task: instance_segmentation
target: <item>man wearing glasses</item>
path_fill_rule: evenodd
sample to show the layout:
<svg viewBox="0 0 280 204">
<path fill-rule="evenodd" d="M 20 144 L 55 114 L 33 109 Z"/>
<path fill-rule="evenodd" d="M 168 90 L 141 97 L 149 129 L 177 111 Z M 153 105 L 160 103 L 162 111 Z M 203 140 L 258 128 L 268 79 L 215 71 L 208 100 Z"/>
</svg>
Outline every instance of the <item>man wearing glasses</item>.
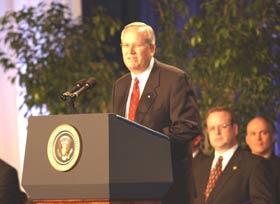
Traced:
<svg viewBox="0 0 280 204">
<path fill-rule="evenodd" d="M 192 164 L 191 141 L 195 136 L 200 134 L 200 121 L 199 114 L 193 90 L 190 84 L 189 75 L 177 68 L 160 62 L 154 58 L 156 47 L 154 30 L 147 24 L 140 22 L 134 22 L 125 26 L 121 34 L 121 46 L 123 59 L 124 63 L 130 72 L 119 79 L 114 83 L 112 94 L 112 112 L 124 116 L 130 120 L 165 134 L 170 138 L 172 154 L 173 172 L 174 183 L 163 199 L 162 204 L 190 204 L 191 202 L 194 185 L 192 175 Z"/>
<path fill-rule="evenodd" d="M 209 110 L 206 117 L 206 130 L 208 134 L 210 144 L 214 149 L 214 154 L 213 156 L 202 161 L 197 168 L 202 170 L 194 172 L 196 181 L 198 198 L 197 198 L 196 203 L 215 204 L 219 203 L 234 204 L 271 204 L 275 203 L 274 198 L 274 190 L 272 187 L 272 178 L 267 161 L 259 157 L 252 155 L 248 152 L 239 148 L 237 139 L 238 131 L 238 126 L 233 115 L 230 110 L 222 107 L 216 107 Z"/>
</svg>

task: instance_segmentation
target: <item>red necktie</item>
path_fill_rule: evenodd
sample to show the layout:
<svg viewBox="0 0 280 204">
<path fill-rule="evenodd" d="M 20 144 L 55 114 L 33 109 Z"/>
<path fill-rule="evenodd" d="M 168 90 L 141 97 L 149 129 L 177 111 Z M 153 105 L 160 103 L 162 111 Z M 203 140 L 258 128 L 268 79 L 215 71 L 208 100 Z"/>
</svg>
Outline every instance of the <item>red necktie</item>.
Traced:
<svg viewBox="0 0 280 204">
<path fill-rule="evenodd" d="M 205 195 L 205 201 L 207 200 L 210 194 L 214 187 L 216 182 L 218 179 L 218 178 L 222 171 L 222 162 L 223 158 L 224 157 L 220 156 L 217 161 L 215 167 L 211 170 L 210 174 L 206 188 L 204 195 Z"/>
<path fill-rule="evenodd" d="M 139 103 L 140 93 L 139 85 L 139 81 L 136 77 L 134 80 L 133 90 L 131 94 L 130 103 L 129 108 L 128 119 L 134 121 L 137 108 Z"/>
</svg>

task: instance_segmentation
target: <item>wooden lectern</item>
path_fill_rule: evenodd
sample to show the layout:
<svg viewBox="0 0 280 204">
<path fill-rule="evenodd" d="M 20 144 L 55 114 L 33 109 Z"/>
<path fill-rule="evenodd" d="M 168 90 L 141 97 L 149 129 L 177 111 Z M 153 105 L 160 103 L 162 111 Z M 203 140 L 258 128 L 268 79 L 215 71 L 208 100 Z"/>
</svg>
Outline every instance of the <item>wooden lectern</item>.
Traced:
<svg viewBox="0 0 280 204">
<path fill-rule="evenodd" d="M 173 181 L 172 172 L 170 143 L 168 137 L 164 135 L 114 114 L 78 114 L 73 115 L 33 116 L 29 118 L 28 131 L 24 164 L 22 184 L 29 196 L 32 203 L 72 203 L 95 204 L 159 204 L 161 199 L 169 189 Z M 75 164 L 70 170 L 64 171 L 60 171 L 54 168 L 50 163 L 49 152 L 50 136 L 56 128 L 62 124 L 66 124 L 70 125 L 76 129 L 80 138 L 80 143 L 79 158 Z"/>
</svg>

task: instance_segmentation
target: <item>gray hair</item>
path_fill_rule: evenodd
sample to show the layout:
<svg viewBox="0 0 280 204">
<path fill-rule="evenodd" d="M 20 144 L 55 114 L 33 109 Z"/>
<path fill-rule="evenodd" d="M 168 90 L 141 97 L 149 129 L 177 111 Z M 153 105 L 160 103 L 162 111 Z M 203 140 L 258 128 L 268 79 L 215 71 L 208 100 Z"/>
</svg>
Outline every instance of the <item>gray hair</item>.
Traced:
<svg viewBox="0 0 280 204">
<path fill-rule="evenodd" d="M 139 27 L 137 28 L 141 31 L 147 32 L 146 33 L 148 37 L 146 40 L 148 42 L 146 43 L 155 44 L 156 39 L 154 31 L 152 27 L 142 22 L 133 22 L 131 23 L 126 25 L 122 31 L 121 34 L 121 38 L 122 40 L 125 31 L 129 28 L 134 27 Z"/>
</svg>

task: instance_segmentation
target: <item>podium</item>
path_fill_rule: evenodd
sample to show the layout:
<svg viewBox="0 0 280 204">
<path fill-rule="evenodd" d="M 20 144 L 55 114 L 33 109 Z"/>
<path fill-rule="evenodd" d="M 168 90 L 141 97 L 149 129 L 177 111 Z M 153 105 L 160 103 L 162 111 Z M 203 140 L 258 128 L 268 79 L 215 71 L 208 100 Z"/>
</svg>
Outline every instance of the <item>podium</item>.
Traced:
<svg viewBox="0 0 280 204">
<path fill-rule="evenodd" d="M 166 194 L 173 181 L 172 171 L 170 141 L 167 136 L 133 122 L 131 122 L 120 116 L 113 114 L 78 114 L 72 115 L 30 116 L 28 123 L 28 132 L 23 172 L 22 184 L 33 203 L 92 203 L 101 204 L 106 203 L 121 204 L 125 203 L 134 204 L 150 203 L 151 204 L 160 203 L 160 199 Z M 53 153 L 61 156 L 58 151 L 60 146 L 54 143 L 60 141 L 64 142 L 65 130 L 60 130 L 61 125 L 75 129 L 78 135 L 79 141 L 72 142 L 72 147 L 79 147 L 77 148 L 72 148 L 71 154 L 77 159 L 74 165 L 68 170 L 56 168 L 53 164 L 53 160 L 58 162 L 63 167 L 63 159 L 51 159 Z M 73 161 L 70 159 L 66 163 L 66 167 Z"/>
</svg>

